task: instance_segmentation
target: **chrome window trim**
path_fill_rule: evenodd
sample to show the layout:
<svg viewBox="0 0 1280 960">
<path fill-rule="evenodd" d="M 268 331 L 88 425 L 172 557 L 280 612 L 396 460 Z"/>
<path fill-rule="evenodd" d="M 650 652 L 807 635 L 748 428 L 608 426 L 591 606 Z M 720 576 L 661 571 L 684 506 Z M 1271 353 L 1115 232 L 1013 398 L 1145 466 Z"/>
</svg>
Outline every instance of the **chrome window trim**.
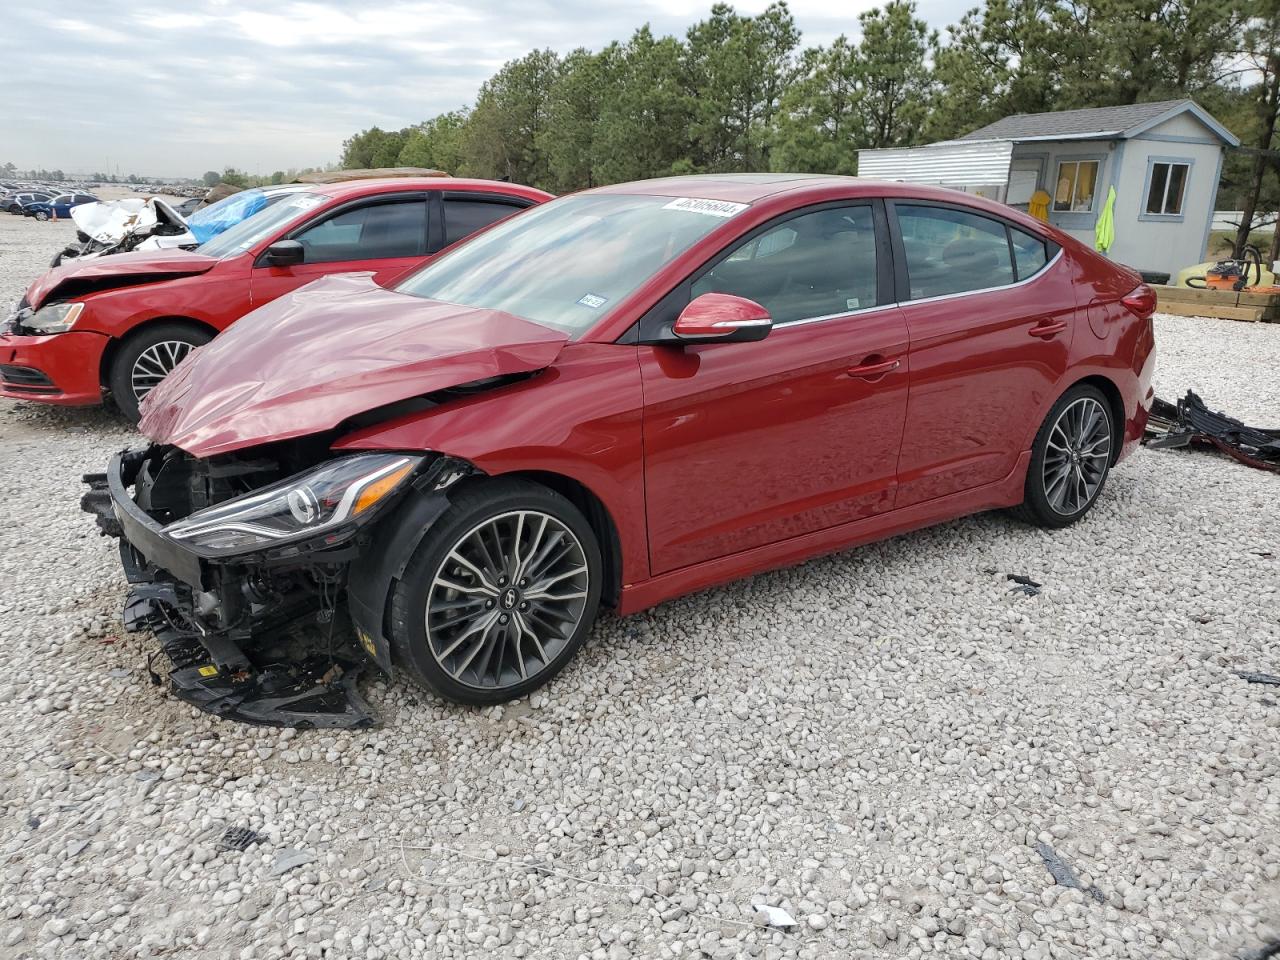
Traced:
<svg viewBox="0 0 1280 960">
<path fill-rule="evenodd" d="M 1009 284 L 992 287 L 982 287 L 971 290 L 925 298 L 908 300 L 894 300 L 889 303 L 862 308 L 842 313 L 825 315 L 774 324 L 775 328 L 781 329 L 830 320 L 850 317 L 896 306 L 937 302 L 988 292 L 1008 290 L 1023 286 L 1039 278 L 1059 261 L 1063 255 L 1063 250 L 1060 246 L 1056 253 L 1035 273 L 1030 276 Z"/>
<path fill-rule="evenodd" d="M 950 294 L 924 298 L 901 301 L 896 301 L 899 305 L 938 302 L 981 293 L 1013 289 L 1029 283 L 1037 279 L 1058 262 L 1063 254 L 1063 249 L 1060 247 L 1053 257 L 1039 270 L 1030 276 L 1012 283 L 993 287 L 982 287 Z"/>
</svg>

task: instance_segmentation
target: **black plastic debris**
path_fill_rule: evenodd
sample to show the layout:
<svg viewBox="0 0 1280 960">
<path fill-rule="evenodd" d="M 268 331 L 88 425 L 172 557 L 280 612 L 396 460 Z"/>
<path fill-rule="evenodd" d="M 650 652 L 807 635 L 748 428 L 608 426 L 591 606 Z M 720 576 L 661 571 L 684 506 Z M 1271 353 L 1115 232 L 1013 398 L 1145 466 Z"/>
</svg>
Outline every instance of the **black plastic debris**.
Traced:
<svg viewBox="0 0 1280 960">
<path fill-rule="evenodd" d="M 1265 673 L 1242 671 L 1233 671 L 1234 674 L 1247 682 L 1256 684 L 1280 686 L 1280 676 Z"/>
<path fill-rule="evenodd" d="M 221 850 L 241 852 L 253 844 L 262 842 L 265 838 L 261 835 L 248 828 L 242 827 L 228 827 L 217 843 Z"/>
<path fill-rule="evenodd" d="M 1154 401 L 1146 430 L 1145 445 L 1154 448 L 1175 448 L 1191 446 L 1214 447 L 1246 465 L 1280 474 L 1280 430 L 1251 427 L 1236 419 L 1210 410 L 1195 392 L 1189 390 L 1184 398 L 1172 404 L 1157 397 Z"/>
<path fill-rule="evenodd" d="M 1006 579 L 1017 584 L 1010 591 L 1033 597 L 1039 595 L 1042 584 L 1024 575 L 1009 573 Z"/>
<path fill-rule="evenodd" d="M 1083 891 L 1095 900 L 1100 903 L 1105 901 L 1105 895 L 1095 886 L 1084 888 L 1072 868 L 1052 847 L 1042 842 L 1038 842 L 1035 847 L 1045 864 L 1049 872 L 1057 885 Z"/>
<path fill-rule="evenodd" d="M 1240 960 L 1271 960 L 1271 958 L 1280 957 L 1280 940 L 1276 940 L 1257 949 L 1243 953 Z"/>
</svg>

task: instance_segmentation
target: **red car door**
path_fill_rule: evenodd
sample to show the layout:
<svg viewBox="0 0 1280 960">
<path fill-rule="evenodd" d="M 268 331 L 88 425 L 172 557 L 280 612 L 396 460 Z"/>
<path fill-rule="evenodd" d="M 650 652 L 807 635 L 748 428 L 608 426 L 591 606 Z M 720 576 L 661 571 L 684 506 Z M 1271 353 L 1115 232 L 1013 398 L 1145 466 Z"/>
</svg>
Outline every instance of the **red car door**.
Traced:
<svg viewBox="0 0 1280 960">
<path fill-rule="evenodd" d="M 939 203 L 897 201 L 890 204 L 890 224 L 898 264 L 897 293 L 910 335 L 911 382 L 898 476 L 897 508 L 998 481 L 1011 472 L 1039 426 L 1035 419 L 1067 370 L 1076 302 L 1069 269 L 1056 246 L 995 218 Z"/>
<path fill-rule="evenodd" d="M 879 513 L 892 508 L 897 462 L 906 407 L 908 374 L 906 326 L 891 298 L 888 249 L 881 205 L 863 203 L 827 205 L 766 225 L 684 286 L 670 310 L 705 292 L 718 291 L 747 297 L 767 307 L 776 325 L 764 341 L 693 346 L 652 345 L 639 347 L 644 394 L 645 491 L 653 575 Z"/>
<path fill-rule="evenodd" d="M 428 193 L 402 193 L 360 199 L 326 211 L 280 238 L 299 241 L 305 251 L 303 263 L 286 266 L 269 265 L 260 255 L 252 270 L 251 291 L 252 306 L 256 308 L 325 274 L 373 271 L 375 281 L 384 282 L 424 261 L 428 248 Z"/>
</svg>

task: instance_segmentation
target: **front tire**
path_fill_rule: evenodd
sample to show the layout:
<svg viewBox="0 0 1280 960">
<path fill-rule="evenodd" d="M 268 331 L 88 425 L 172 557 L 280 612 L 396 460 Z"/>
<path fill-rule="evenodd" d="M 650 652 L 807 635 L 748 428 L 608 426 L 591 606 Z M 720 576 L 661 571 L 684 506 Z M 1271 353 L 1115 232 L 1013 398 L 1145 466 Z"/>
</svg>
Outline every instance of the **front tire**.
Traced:
<svg viewBox="0 0 1280 960">
<path fill-rule="evenodd" d="M 109 384 L 115 404 L 130 422 L 135 423 L 140 419 L 139 406 L 142 399 L 193 349 L 210 341 L 213 335 L 208 331 L 190 324 L 166 322 L 147 326 L 124 342 L 114 356 L 109 376 Z"/>
<path fill-rule="evenodd" d="M 1110 404 L 1101 391 L 1091 385 L 1080 384 L 1067 391 L 1053 406 L 1036 436 L 1024 489 L 1024 502 L 1012 511 L 1021 520 L 1047 528 L 1061 528 L 1076 522 L 1090 510 L 1102 491 L 1112 465 L 1116 434 Z"/>
<path fill-rule="evenodd" d="M 50 220 L 50 215 L 44 211 L 37 211 L 34 215 L 35 219 L 42 222 Z"/>
<path fill-rule="evenodd" d="M 583 646 L 598 611 L 604 570 L 598 541 L 581 511 L 565 497 L 535 483 L 512 478 L 480 481 L 451 495 L 452 505 L 428 532 L 392 592 L 390 621 L 391 646 L 398 661 L 419 681 L 446 699 L 475 706 L 502 703 L 524 695 L 550 681 Z"/>
</svg>

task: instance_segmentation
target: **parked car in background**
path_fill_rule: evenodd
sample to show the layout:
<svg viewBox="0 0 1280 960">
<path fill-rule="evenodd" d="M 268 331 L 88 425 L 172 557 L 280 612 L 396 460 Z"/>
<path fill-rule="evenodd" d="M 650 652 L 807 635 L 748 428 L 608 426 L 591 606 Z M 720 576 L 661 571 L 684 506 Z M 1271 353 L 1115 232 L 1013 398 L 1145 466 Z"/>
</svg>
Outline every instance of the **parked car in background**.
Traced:
<svg viewBox="0 0 1280 960">
<path fill-rule="evenodd" d="M 0 396 L 67 405 L 98 404 L 109 394 L 126 416 L 137 419 L 139 402 L 190 350 L 205 343 L 249 311 L 328 273 L 369 271 L 379 283 L 390 280 L 476 230 L 551 196 L 541 191 L 509 183 L 441 178 L 396 178 L 298 187 L 277 203 L 206 241 L 194 250 L 139 251 L 63 264 L 36 280 L 0 333 Z"/>
<path fill-rule="evenodd" d="M 63 193 L 48 199 L 29 202 L 23 206 L 23 215 L 33 217 L 38 220 L 45 221 L 55 218 L 66 219 L 70 217 L 72 209 L 79 205 L 99 202 L 97 197 L 86 193 Z"/>
<path fill-rule="evenodd" d="M 1065 527 L 1090 511 L 1115 464 L 1139 444 L 1152 401 L 1154 293 L 1135 275 L 1058 230 L 998 203 L 943 189 L 849 178 L 777 174 L 672 178 L 600 188 L 562 198 L 494 227 L 384 289 L 361 277 L 330 277 L 257 310 L 187 362 L 146 400 L 140 428 L 154 446 L 115 458 L 86 503 L 123 537 L 126 574 L 141 590 L 129 605 L 133 628 L 154 628 L 176 660 L 179 695 L 250 717 L 271 709 L 283 621 L 315 622 L 343 586 L 354 628 L 344 662 L 400 666 L 443 697 L 472 704 L 503 703 L 545 684 L 582 646 L 601 603 L 627 614 L 693 590 L 971 513 L 1006 506 L 1041 527 Z M 319 633 L 310 652 L 329 671 L 332 634 Z"/>
<path fill-rule="evenodd" d="M 18 191 L 8 196 L 0 205 L 0 209 L 12 214 L 22 214 L 24 206 L 29 203 L 51 200 L 54 194 L 38 191 Z"/>
</svg>

